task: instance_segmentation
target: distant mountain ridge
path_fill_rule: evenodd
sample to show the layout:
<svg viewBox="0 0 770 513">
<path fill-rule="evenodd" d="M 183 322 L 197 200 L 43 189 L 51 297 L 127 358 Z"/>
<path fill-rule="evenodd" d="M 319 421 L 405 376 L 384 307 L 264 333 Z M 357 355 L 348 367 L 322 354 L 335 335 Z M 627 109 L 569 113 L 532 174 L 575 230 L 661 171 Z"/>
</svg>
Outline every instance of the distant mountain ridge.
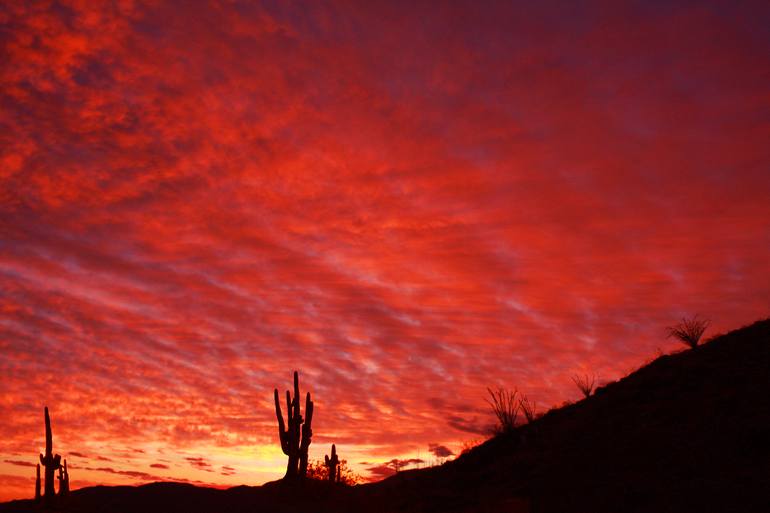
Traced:
<svg viewBox="0 0 770 513">
<path fill-rule="evenodd" d="M 402 472 L 380 482 L 348 488 L 316 480 L 292 486 L 278 481 L 258 487 L 242 486 L 221 490 L 174 483 L 157 483 L 136 487 L 94 487 L 75 490 L 59 510 L 77 512 L 274 512 L 534 512 L 585 513 L 616 512 L 770 512 L 770 318 L 715 338 L 697 348 L 660 357 L 622 379 L 599 388 L 593 396 L 571 405 L 550 411 L 531 425 L 522 426 L 509 435 L 495 437 L 443 466 Z M 39 511 L 32 500 L 0 504 L 0 512 Z"/>
</svg>

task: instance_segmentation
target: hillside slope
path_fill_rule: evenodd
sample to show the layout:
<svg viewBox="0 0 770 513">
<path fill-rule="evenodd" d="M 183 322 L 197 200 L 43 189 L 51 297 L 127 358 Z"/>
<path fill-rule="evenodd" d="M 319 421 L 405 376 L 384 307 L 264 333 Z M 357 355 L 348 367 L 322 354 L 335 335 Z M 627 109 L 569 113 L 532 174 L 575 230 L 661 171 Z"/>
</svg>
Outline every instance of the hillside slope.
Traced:
<svg viewBox="0 0 770 513">
<path fill-rule="evenodd" d="M 386 498 L 397 493 L 407 501 L 420 500 L 428 512 L 432 503 L 444 503 L 443 511 L 474 511 L 474 507 L 492 510 L 514 497 L 527 498 L 532 512 L 597 512 L 770 511 L 770 452 L 767 447 L 770 436 L 770 320 L 764 320 L 717 338 L 693 350 L 663 356 L 625 378 L 597 390 L 594 396 L 573 405 L 552 411 L 534 423 L 509 436 L 493 438 L 470 453 L 438 469 L 401 476 L 373 485 L 366 495 L 380 494 L 380 499 L 373 501 L 395 509 L 405 505 Z"/>
<path fill-rule="evenodd" d="M 96 487 L 75 491 L 61 510 L 86 512 L 237 511 L 460 512 L 508 511 L 557 512 L 751 512 L 770 511 L 770 451 L 766 446 L 770 436 L 770 319 L 721 336 L 695 349 L 661 357 L 623 379 L 599 389 L 593 397 L 550 412 L 529 426 L 523 426 L 512 434 L 491 439 L 469 453 L 440 467 L 403 472 L 381 482 L 349 488 L 311 481 L 297 488 L 277 482 L 258 487 L 238 487 L 223 491 L 170 483 L 158 483 L 141 487 Z M 17 501 L 0 505 L 0 512 L 37 510 L 30 501 Z"/>
</svg>

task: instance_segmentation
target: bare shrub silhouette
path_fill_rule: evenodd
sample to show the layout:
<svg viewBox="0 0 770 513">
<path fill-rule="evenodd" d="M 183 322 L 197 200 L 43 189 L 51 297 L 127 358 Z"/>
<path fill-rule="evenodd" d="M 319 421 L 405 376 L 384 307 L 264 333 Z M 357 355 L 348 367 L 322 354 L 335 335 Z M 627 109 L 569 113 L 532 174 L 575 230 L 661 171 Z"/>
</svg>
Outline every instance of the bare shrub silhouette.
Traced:
<svg viewBox="0 0 770 513">
<path fill-rule="evenodd" d="M 294 371 L 294 396 L 292 400 L 289 390 L 286 391 L 287 421 L 285 425 L 280 405 L 278 389 L 274 389 L 274 397 L 276 414 L 279 426 L 279 436 L 282 450 L 288 457 L 287 469 L 284 479 L 302 478 L 306 475 L 308 463 L 308 449 L 311 442 L 312 430 L 313 403 L 309 392 L 306 394 L 305 418 L 304 423 L 300 411 L 298 372 Z"/>
<path fill-rule="evenodd" d="M 516 389 L 510 390 L 501 387 L 496 390 L 487 388 L 492 400 L 486 398 L 486 402 L 489 404 L 498 420 L 498 424 L 495 429 L 495 433 L 505 433 L 513 431 L 515 429 L 519 406 L 517 399 L 518 392 Z"/>
<path fill-rule="evenodd" d="M 586 374 L 587 375 L 573 375 L 572 380 L 587 399 L 590 396 L 594 389 L 596 377 L 593 375 L 590 376 Z"/>
<path fill-rule="evenodd" d="M 675 338 L 691 348 L 696 348 L 703 334 L 710 325 L 709 319 L 700 319 L 696 314 L 693 318 L 683 318 L 680 323 L 667 327 L 667 338 Z"/>
<path fill-rule="evenodd" d="M 363 478 L 348 467 L 347 460 L 339 460 L 337 471 L 336 482 L 346 485 L 352 486 L 363 482 Z M 325 462 L 319 459 L 314 461 L 309 464 L 306 477 L 310 479 L 321 480 L 325 481 L 329 479 L 329 470 Z"/>
<path fill-rule="evenodd" d="M 462 447 L 460 453 L 462 455 L 466 454 L 483 443 L 483 439 L 474 439 L 468 440 L 463 442 Z"/>
<path fill-rule="evenodd" d="M 527 422 L 531 424 L 535 419 L 537 415 L 537 409 L 536 402 L 530 400 L 526 395 L 522 394 L 519 402 L 520 408 L 524 415 L 527 420 Z"/>
</svg>

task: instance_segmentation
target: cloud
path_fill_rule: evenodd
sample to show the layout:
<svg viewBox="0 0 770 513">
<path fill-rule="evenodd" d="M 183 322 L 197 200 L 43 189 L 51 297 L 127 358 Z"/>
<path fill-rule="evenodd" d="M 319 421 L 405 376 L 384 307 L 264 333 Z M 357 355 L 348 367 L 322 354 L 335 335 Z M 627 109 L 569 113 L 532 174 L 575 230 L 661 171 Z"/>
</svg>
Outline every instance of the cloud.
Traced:
<svg viewBox="0 0 770 513">
<path fill-rule="evenodd" d="M 435 456 L 439 458 L 446 458 L 450 456 L 454 455 L 454 452 L 447 447 L 443 445 L 435 444 L 429 444 L 429 451 Z"/>
<path fill-rule="evenodd" d="M 188 457 L 184 458 L 189 462 L 189 464 L 198 469 L 203 470 L 209 472 L 213 472 L 212 465 L 209 461 L 202 457 Z"/>
<path fill-rule="evenodd" d="M 448 416 L 448 425 L 453 428 L 459 431 L 475 434 L 487 435 L 493 431 L 493 424 L 488 421 L 482 424 L 477 416 L 469 420 L 457 415 Z"/>
<path fill-rule="evenodd" d="M 417 458 L 410 458 L 406 459 L 393 459 L 385 463 L 368 467 L 367 470 L 373 478 L 383 478 L 394 474 L 410 466 L 425 463 L 424 460 Z"/>
<path fill-rule="evenodd" d="M 154 463 L 149 466 L 152 468 L 164 469 L 168 469 L 170 468 L 168 465 L 159 463 Z"/>
<path fill-rule="evenodd" d="M 12 465 L 28 467 L 35 467 L 38 465 L 35 463 L 31 463 L 26 461 L 5 459 L 4 462 Z"/>
<path fill-rule="evenodd" d="M 125 476 L 146 481 L 162 481 L 164 478 L 144 472 L 131 470 L 121 470 L 110 467 L 82 467 L 82 469 L 90 471 L 100 472 Z"/>
</svg>

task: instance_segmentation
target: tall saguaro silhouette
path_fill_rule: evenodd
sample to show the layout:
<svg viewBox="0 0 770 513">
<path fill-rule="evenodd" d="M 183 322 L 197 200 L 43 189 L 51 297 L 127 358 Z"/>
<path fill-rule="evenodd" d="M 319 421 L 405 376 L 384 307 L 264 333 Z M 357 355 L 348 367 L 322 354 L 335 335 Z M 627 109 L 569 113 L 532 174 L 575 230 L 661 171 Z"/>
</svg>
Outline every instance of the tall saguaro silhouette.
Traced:
<svg viewBox="0 0 770 513">
<path fill-rule="evenodd" d="M 50 418 L 48 409 L 46 405 L 45 410 L 46 449 L 45 456 L 40 453 L 40 463 L 45 467 L 45 488 L 44 495 L 45 501 L 48 505 L 53 502 L 55 498 L 54 475 L 56 470 L 61 467 L 61 458 L 59 454 L 54 455 L 52 451 L 52 435 Z"/>
<path fill-rule="evenodd" d="M 284 479 L 305 478 L 308 462 L 308 449 L 311 442 L 312 432 L 313 403 L 309 391 L 306 396 L 305 417 L 304 423 L 300 411 L 298 372 L 294 371 L 294 392 L 293 399 L 288 389 L 286 393 L 287 423 L 284 422 L 280 404 L 278 389 L 274 390 L 275 409 L 278 422 L 279 436 L 282 450 L 288 457 L 287 470 Z"/>
</svg>

